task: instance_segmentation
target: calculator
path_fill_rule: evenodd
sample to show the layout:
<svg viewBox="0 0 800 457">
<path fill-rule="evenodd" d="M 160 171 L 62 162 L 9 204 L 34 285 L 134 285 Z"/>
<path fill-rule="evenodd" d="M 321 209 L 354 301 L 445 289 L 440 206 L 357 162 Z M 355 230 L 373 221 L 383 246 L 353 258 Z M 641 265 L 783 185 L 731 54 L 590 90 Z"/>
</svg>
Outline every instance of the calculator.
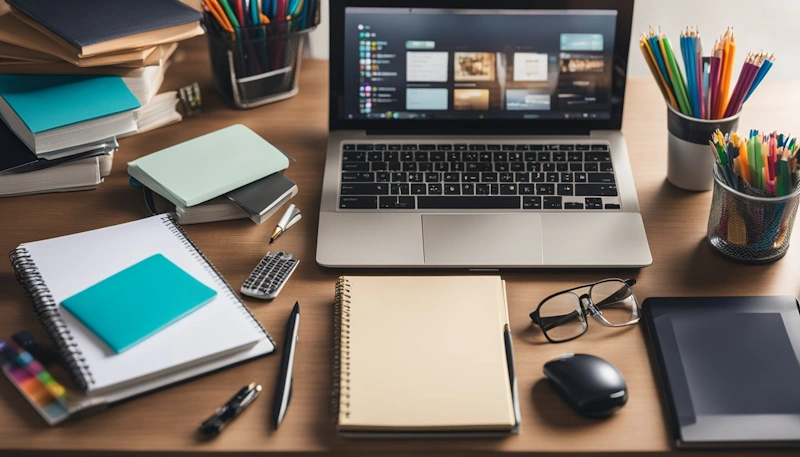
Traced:
<svg viewBox="0 0 800 457">
<path fill-rule="evenodd" d="M 258 264 L 248 277 L 241 288 L 241 293 L 255 298 L 264 299 L 272 299 L 276 298 L 288 279 L 296 268 L 299 262 L 298 259 L 293 258 L 292 254 L 281 252 L 274 253 L 268 252 Z"/>
</svg>

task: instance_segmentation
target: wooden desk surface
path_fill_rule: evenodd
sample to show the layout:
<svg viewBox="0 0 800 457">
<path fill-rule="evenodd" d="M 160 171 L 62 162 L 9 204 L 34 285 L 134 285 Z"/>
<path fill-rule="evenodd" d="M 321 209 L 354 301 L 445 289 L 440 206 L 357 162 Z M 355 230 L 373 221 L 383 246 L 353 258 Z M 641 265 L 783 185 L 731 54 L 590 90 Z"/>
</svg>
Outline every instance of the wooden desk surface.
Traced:
<svg viewBox="0 0 800 457">
<path fill-rule="evenodd" d="M 286 173 L 301 189 L 294 201 L 303 212 L 303 219 L 272 247 L 266 244 L 276 220 L 257 226 L 246 220 L 187 226 L 187 232 L 236 289 L 267 250 L 280 248 L 301 258 L 299 269 L 274 302 L 246 301 L 279 344 L 283 341 L 285 323 L 295 299 L 302 303 L 303 318 L 296 360 L 294 395 L 285 421 L 277 433 L 268 424 L 280 355 L 271 356 L 141 398 L 92 416 L 50 428 L 5 379 L 0 381 L 0 454 L 9 451 L 89 451 L 238 452 L 290 452 L 374 455 L 382 452 L 448 454 L 512 452 L 520 453 L 669 452 L 671 448 L 658 389 L 653 376 L 642 331 L 637 327 L 617 331 L 593 325 L 581 339 L 558 345 L 544 343 L 540 330 L 531 327 L 527 315 L 541 298 L 556 290 L 610 276 L 637 277 L 636 293 L 639 299 L 667 295 L 800 294 L 796 265 L 800 262 L 800 248 L 795 246 L 776 264 L 745 267 L 725 260 L 712 251 L 704 240 L 711 192 L 695 193 L 679 190 L 666 183 L 666 110 L 653 80 L 630 80 L 624 125 L 645 225 L 654 259 L 653 265 L 639 271 L 542 271 L 506 272 L 510 318 L 514 338 L 523 420 L 521 434 L 497 440 L 391 441 L 353 441 L 337 437 L 330 416 L 334 281 L 342 271 L 325 269 L 315 264 L 315 245 L 327 127 L 327 62 L 304 62 L 298 97 L 247 112 L 229 108 L 212 89 L 204 39 L 200 38 L 182 45 L 164 87 L 170 90 L 198 80 L 203 93 L 204 115 L 155 131 L 123 140 L 110 177 L 95 191 L 0 199 L 0 252 L 7 253 L 19 244 L 130 221 L 146 216 L 140 192 L 129 185 L 125 162 L 234 123 L 243 123 L 297 159 Z M 542 365 L 564 352 L 587 352 L 606 358 L 620 368 L 628 383 L 631 401 L 608 420 L 587 420 L 572 413 L 543 380 Z M 800 101 L 800 84 L 767 81 L 748 104 L 740 123 L 742 133 L 753 127 L 796 133 L 800 130 L 794 108 Z M 195 426 L 244 384 L 255 380 L 264 386 L 264 395 L 213 442 L 201 443 L 194 439 Z M 44 336 L 7 260 L 0 262 L 0 335 L 7 337 L 24 327 Z"/>
</svg>

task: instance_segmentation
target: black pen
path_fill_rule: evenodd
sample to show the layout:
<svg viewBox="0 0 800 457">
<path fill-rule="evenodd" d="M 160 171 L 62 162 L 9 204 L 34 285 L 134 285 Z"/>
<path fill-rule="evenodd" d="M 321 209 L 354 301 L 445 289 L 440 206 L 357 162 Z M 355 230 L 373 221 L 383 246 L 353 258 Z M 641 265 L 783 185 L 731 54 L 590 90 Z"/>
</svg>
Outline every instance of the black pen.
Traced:
<svg viewBox="0 0 800 457">
<path fill-rule="evenodd" d="M 292 387 L 292 375 L 294 359 L 298 337 L 299 321 L 300 317 L 299 302 L 296 302 L 288 320 L 279 377 L 276 387 L 276 392 L 273 405 L 274 409 L 273 413 L 275 428 L 277 429 L 285 416 L 291 395 Z"/>
<path fill-rule="evenodd" d="M 213 437 L 219 434 L 227 424 L 240 414 L 243 410 L 257 398 L 263 387 L 254 383 L 251 383 L 241 389 L 224 405 L 216 410 L 212 416 L 202 423 L 199 427 L 199 432 L 208 437 Z"/>
<path fill-rule="evenodd" d="M 515 420 L 518 427 L 521 421 L 521 413 L 519 407 L 518 383 L 515 374 L 515 363 L 510 328 L 508 324 L 505 324 L 504 331 L 504 338 L 506 349 L 506 353 L 510 384 L 514 406 Z"/>
</svg>

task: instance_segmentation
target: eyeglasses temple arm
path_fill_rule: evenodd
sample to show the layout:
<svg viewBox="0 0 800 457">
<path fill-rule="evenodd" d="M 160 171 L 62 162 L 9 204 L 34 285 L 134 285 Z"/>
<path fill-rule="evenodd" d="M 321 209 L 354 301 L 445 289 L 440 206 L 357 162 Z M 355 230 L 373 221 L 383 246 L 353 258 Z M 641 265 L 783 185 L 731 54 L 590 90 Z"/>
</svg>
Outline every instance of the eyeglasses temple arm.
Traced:
<svg viewBox="0 0 800 457">
<path fill-rule="evenodd" d="M 567 322 L 579 316 L 578 311 L 574 311 L 570 313 L 565 315 L 546 317 L 541 317 L 537 315 L 534 319 L 533 315 L 532 318 L 533 322 L 539 325 L 546 331 L 552 328 L 562 325 Z"/>
</svg>

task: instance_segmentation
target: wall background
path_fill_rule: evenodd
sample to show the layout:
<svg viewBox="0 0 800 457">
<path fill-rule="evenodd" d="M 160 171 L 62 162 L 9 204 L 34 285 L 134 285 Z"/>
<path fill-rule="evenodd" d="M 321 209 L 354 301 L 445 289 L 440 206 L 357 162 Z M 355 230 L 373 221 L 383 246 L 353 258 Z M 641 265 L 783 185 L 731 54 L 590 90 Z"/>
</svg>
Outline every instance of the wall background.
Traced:
<svg viewBox="0 0 800 457">
<path fill-rule="evenodd" d="M 703 38 L 704 54 L 708 54 L 713 46 L 714 39 L 723 33 L 727 26 L 733 26 L 736 32 L 737 50 L 735 66 L 737 75 L 747 51 L 757 52 L 762 50 L 776 53 L 776 63 L 770 72 L 769 79 L 789 79 L 800 80 L 800 49 L 797 45 L 796 19 L 800 16 L 800 0 L 689 0 L 636 0 L 632 32 L 633 36 L 629 61 L 629 76 L 636 77 L 649 76 L 649 71 L 638 49 L 638 36 L 652 26 L 660 26 L 673 43 L 677 43 L 680 30 L 690 25 L 698 27 Z M 328 59 L 328 25 L 327 10 L 328 0 L 322 0 L 322 23 L 310 36 L 310 51 L 313 58 Z"/>
</svg>

